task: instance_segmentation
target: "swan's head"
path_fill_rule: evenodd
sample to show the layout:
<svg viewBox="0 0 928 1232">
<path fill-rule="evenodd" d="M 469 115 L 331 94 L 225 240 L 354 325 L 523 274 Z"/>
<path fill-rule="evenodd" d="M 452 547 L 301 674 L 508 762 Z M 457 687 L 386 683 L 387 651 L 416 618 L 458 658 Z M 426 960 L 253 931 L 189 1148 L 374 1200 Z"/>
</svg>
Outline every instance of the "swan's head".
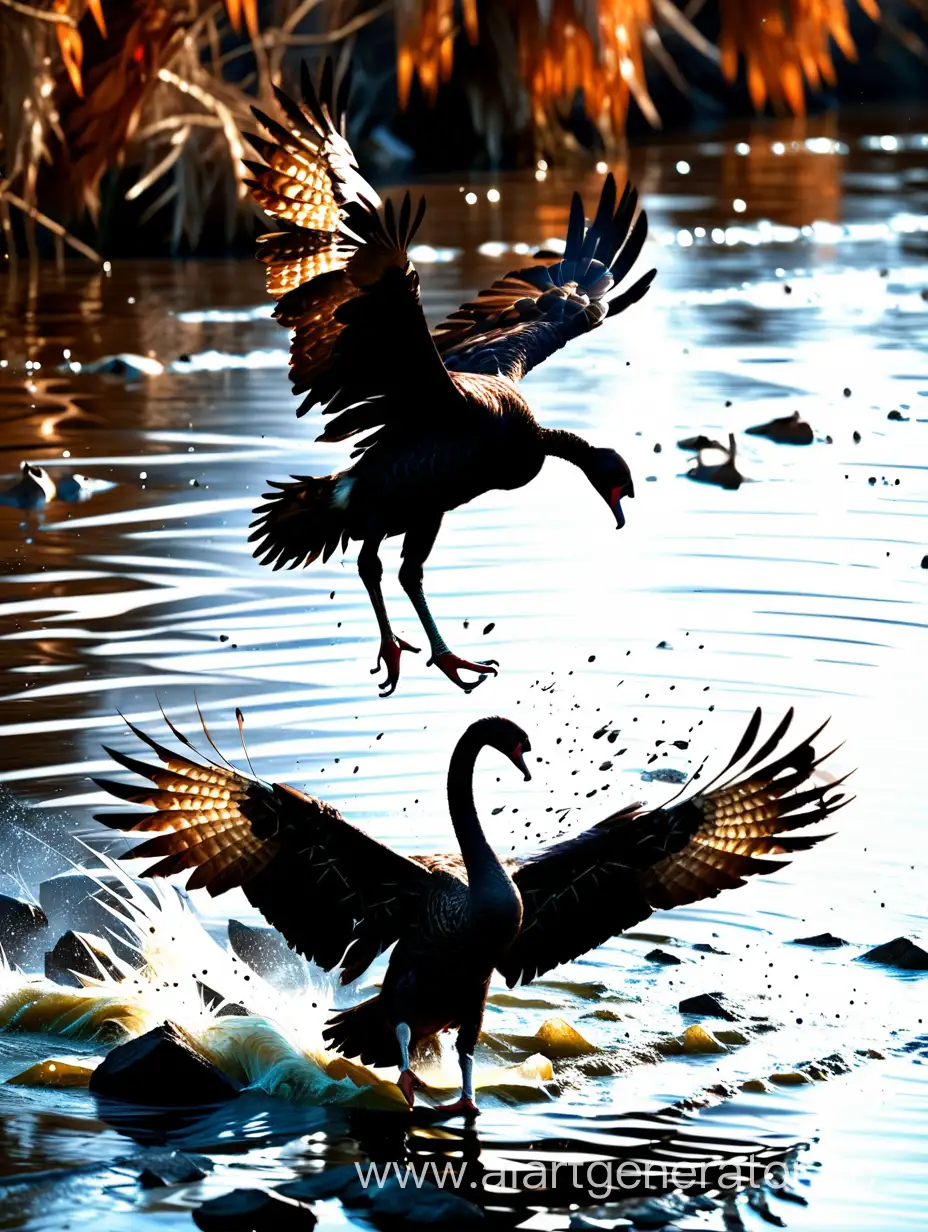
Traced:
<svg viewBox="0 0 928 1232">
<path fill-rule="evenodd" d="M 608 448 L 596 448 L 591 460 L 584 468 L 588 478 L 592 485 L 609 506 L 616 520 L 617 529 L 625 525 L 625 518 L 621 506 L 621 498 L 626 497 L 634 497 L 634 486 L 630 470 L 626 462 L 615 450 Z"/>
<path fill-rule="evenodd" d="M 524 755 L 532 750 L 528 735 L 521 727 L 509 720 L 501 717 L 491 717 L 473 726 L 482 728 L 483 743 L 496 749 L 511 761 L 523 773 L 526 782 L 532 778 L 526 764 Z"/>
</svg>

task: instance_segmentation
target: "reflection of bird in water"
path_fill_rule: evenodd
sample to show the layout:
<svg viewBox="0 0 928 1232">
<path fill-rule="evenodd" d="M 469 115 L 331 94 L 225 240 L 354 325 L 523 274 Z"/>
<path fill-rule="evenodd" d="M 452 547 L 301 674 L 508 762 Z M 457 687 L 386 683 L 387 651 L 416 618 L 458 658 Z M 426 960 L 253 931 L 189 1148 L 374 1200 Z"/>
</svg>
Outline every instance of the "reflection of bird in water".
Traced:
<svg viewBox="0 0 928 1232">
<path fill-rule="evenodd" d="M 13 486 L 0 494 L 0 504 L 25 509 L 41 508 L 56 495 L 56 484 L 44 468 L 25 461 L 21 463 L 20 479 Z"/>
<path fill-rule="evenodd" d="M 736 447 L 734 434 L 729 434 L 729 443 L 727 449 L 714 442 L 699 446 L 696 465 L 686 473 L 688 477 L 698 482 L 720 486 L 726 489 L 735 490 L 739 488 L 744 479 L 735 465 Z M 703 452 L 718 449 L 719 447 L 726 456 L 722 463 L 704 463 Z"/>
<path fill-rule="evenodd" d="M 166 876 L 193 869 L 186 888 L 205 887 L 213 896 L 237 886 L 294 948 L 327 970 L 341 964 L 343 985 L 359 977 L 382 951 L 395 944 L 379 994 L 331 1018 L 324 1036 L 337 1051 L 371 1065 L 401 1066 L 400 1085 L 411 1106 L 421 1083 L 409 1066 L 416 1047 L 443 1029 L 457 1029 L 464 1094 L 449 1110 L 474 1114 L 473 1060 L 491 975 L 497 968 L 511 987 L 576 958 L 646 918 L 656 909 L 690 903 L 742 884 L 747 875 L 773 872 L 782 864 L 761 858 L 808 849 L 821 838 L 790 833 L 823 819 L 847 802 L 838 785 L 811 785 L 818 760 L 812 745 L 822 728 L 785 754 L 776 755 L 793 719 L 790 711 L 766 740 L 758 742 L 762 712 L 756 710 L 728 766 L 694 795 L 652 811 L 628 805 L 591 828 L 528 859 L 500 861 L 485 836 L 473 802 L 473 770 L 480 749 L 492 746 L 524 770 L 530 740 L 518 726 L 502 718 L 487 718 L 470 725 L 455 747 L 448 773 L 448 807 L 461 854 L 403 857 L 346 823 L 332 807 L 285 785 L 269 784 L 215 764 L 202 765 L 159 744 L 133 726 L 132 730 L 168 767 L 162 770 L 108 749 L 117 763 L 151 781 L 153 788 L 98 781 L 112 795 L 152 810 L 99 816 L 107 826 L 129 832 L 167 831 L 133 849 L 132 856 L 157 859 L 144 876 Z"/>
<path fill-rule="evenodd" d="M 400 579 L 428 636 L 432 663 L 469 692 L 496 664 L 467 662 L 451 652 L 436 627 L 423 592 L 423 569 L 446 512 L 492 489 L 517 489 L 537 476 L 547 456 L 562 457 L 580 468 L 623 525 L 620 498 L 634 494 L 629 469 L 612 449 L 595 448 L 572 432 L 540 428 L 516 385 L 520 378 L 552 353 L 644 296 L 653 278 L 653 269 L 622 293 L 608 297 L 634 265 L 647 234 L 646 217 L 629 185 L 618 199 L 615 181 L 607 176 L 594 221 L 586 228 L 581 198 L 573 196 L 564 259 L 511 273 L 452 314 L 430 335 L 420 303 L 418 277 L 407 250 L 424 214 L 424 200 L 414 214 L 408 193 L 399 210 L 381 201 L 359 174 L 344 135 L 344 86 L 334 102 L 331 64 L 327 64 L 318 97 L 304 66 L 302 106 L 277 92 L 286 125 L 255 112 L 272 139 L 249 138 L 266 163 L 251 163 L 253 195 L 265 210 L 289 226 L 287 231 L 262 237 L 260 259 L 268 265 L 268 290 L 277 298 L 276 318 L 293 331 L 290 369 L 294 392 L 304 396 L 299 416 L 318 404 L 332 418 L 319 440 L 340 441 L 368 433 L 354 448 L 355 464 L 340 473 L 279 484 L 256 513 L 256 556 L 277 568 L 325 559 L 351 539 L 363 542 L 357 564 L 379 623 L 386 694 L 398 683 L 401 651 L 414 649 L 393 634 L 382 595 L 379 547 L 385 537 L 405 534 Z M 477 681 L 462 680 L 460 670 L 478 672 Z"/>
</svg>

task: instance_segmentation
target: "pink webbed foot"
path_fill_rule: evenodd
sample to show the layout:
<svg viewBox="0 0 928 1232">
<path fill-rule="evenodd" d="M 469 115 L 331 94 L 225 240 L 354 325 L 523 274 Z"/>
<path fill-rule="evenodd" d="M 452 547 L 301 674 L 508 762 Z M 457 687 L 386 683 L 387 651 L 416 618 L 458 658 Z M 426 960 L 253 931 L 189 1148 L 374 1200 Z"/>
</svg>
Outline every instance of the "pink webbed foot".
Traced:
<svg viewBox="0 0 928 1232">
<path fill-rule="evenodd" d="M 456 1116 L 463 1116 L 468 1119 L 472 1119 L 480 1114 L 479 1109 L 474 1101 L 463 1096 L 452 1104 L 436 1106 L 430 1113 L 440 1120 Z"/>
<path fill-rule="evenodd" d="M 401 639 L 394 636 L 390 640 L 382 639 L 375 668 L 370 670 L 372 675 L 377 674 L 381 668 L 381 663 L 385 666 L 387 673 L 386 679 L 377 683 L 383 697 L 390 696 L 395 689 L 399 679 L 400 669 L 400 658 L 402 650 L 414 653 L 420 653 L 420 648 L 413 646 Z"/>
<path fill-rule="evenodd" d="M 494 660 L 482 662 L 472 662 L 461 658 L 452 652 L 448 651 L 429 660 L 428 666 L 435 665 L 454 683 L 467 693 L 471 692 L 490 675 L 497 675 L 498 662 Z M 458 674 L 461 669 L 478 673 L 478 680 L 471 682 L 463 681 Z"/>
<path fill-rule="evenodd" d="M 411 1109 L 415 1104 L 415 1092 L 418 1090 L 426 1090 L 426 1084 L 410 1069 L 401 1071 L 397 1084 Z"/>
</svg>

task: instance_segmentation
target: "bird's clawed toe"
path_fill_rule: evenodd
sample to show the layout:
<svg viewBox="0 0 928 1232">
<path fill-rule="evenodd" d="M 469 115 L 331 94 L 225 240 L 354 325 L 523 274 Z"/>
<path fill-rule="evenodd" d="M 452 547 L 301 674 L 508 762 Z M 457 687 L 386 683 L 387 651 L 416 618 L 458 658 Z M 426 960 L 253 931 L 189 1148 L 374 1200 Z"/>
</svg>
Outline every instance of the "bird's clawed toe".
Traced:
<svg viewBox="0 0 928 1232">
<path fill-rule="evenodd" d="M 488 675 L 497 675 L 498 661 L 492 660 L 481 662 L 472 662 L 461 658 L 452 652 L 448 651 L 429 660 L 428 665 L 436 665 L 454 683 L 464 691 L 469 693 L 485 680 Z M 461 669 L 478 673 L 478 680 L 471 682 L 463 681 L 458 674 Z"/>
<path fill-rule="evenodd" d="M 382 698 L 390 696 L 395 689 L 399 679 L 400 669 L 400 658 L 402 650 L 414 653 L 419 653 L 421 648 L 415 647 L 401 639 L 394 636 L 389 639 L 384 639 L 381 643 L 375 668 L 370 670 L 372 675 L 377 674 L 383 663 L 387 672 L 386 678 L 378 683 Z"/>
<path fill-rule="evenodd" d="M 426 1090 L 426 1084 L 410 1069 L 401 1070 L 397 1084 L 408 1104 L 411 1109 L 415 1103 L 415 1092 L 418 1090 Z"/>
</svg>

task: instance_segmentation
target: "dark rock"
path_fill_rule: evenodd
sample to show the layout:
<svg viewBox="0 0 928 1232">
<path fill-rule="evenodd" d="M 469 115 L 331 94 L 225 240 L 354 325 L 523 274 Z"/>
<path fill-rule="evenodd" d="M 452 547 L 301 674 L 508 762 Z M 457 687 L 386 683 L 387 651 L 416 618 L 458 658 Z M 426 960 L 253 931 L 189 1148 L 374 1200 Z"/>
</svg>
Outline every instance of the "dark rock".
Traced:
<svg viewBox="0 0 928 1232">
<path fill-rule="evenodd" d="M 0 948 L 9 964 L 16 964 L 28 969 L 39 962 L 44 948 L 44 934 L 48 927 L 48 919 L 40 906 L 12 897 L 0 895 Z"/>
<path fill-rule="evenodd" d="M 455 1224 L 477 1222 L 485 1219 L 484 1211 L 456 1194 L 429 1182 L 414 1187 L 402 1186 L 396 1177 L 392 1177 L 384 1183 L 369 1190 L 371 1212 L 376 1217 L 400 1219 L 407 1223 L 448 1223 Z"/>
<path fill-rule="evenodd" d="M 680 958 L 656 947 L 645 956 L 647 960 L 664 965 L 678 965 L 682 962 Z"/>
<path fill-rule="evenodd" d="M 93 1072 L 89 1085 L 91 1092 L 106 1098 L 156 1107 L 191 1107 L 218 1103 L 237 1098 L 239 1087 L 198 1051 L 189 1036 L 174 1023 L 168 1021 L 141 1036 L 113 1049 Z"/>
<path fill-rule="evenodd" d="M 99 935 L 109 939 L 116 953 L 137 967 L 144 965 L 134 935 L 129 925 L 130 913 L 126 903 L 130 890 L 119 877 L 103 869 L 91 873 L 75 869 L 43 881 L 39 888 L 39 901 L 54 935 L 59 935 L 71 930 Z M 156 905 L 157 893 L 149 883 L 135 882 L 136 886 Z M 172 889 L 184 898 L 185 892 Z"/>
<path fill-rule="evenodd" d="M 694 951 L 719 955 L 726 955 L 728 952 L 720 950 L 709 943 L 694 943 L 692 947 Z"/>
<path fill-rule="evenodd" d="M 206 1177 L 213 1170 L 213 1163 L 207 1156 L 168 1149 L 153 1149 L 133 1158 L 132 1163 L 140 1168 L 139 1181 L 144 1188 L 150 1188 L 193 1183 Z"/>
<path fill-rule="evenodd" d="M 742 1016 L 722 991 L 697 995 L 681 1000 L 678 1008 L 681 1013 L 710 1017 L 720 1018 L 730 1022 L 736 1022 Z"/>
<path fill-rule="evenodd" d="M 928 553 L 921 559 L 921 569 L 928 569 Z"/>
<path fill-rule="evenodd" d="M 884 964 L 903 970 L 928 971 L 928 952 L 906 937 L 898 937 L 893 940 L 877 947 L 859 957 L 861 961 Z"/>
<path fill-rule="evenodd" d="M 776 418 L 763 424 L 754 426 L 746 429 L 747 434 L 755 436 L 761 436 L 778 443 L 794 445 L 808 445 L 812 443 L 814 438 L 812 429 L 809 424 L 801 419 L 798 410 L 790 416 Z"/>
<path fill-rule="evenodd" d="M 108 941 L 92 934 L 68 930 L 56 943 L 52 950 L 46 953 L 44 966 L 46 978 L 62 985 L 73 987 L 84 987 L 83 982 L 77 977 L 81 975 L 97 979 L 107 978 L 118 982 L 124 978 L 124 974 Z"/>
<path fill-rule="evenodd" d="M 794 939 L 793 944 L 827 948 L 836 948 L 844 946 L 848 944 L 845 940 L 826 932 L 821 934 L 808 937 Z"/>
<path fill-rule="evenodd" d="M 348 1164 L 325 1168 L 315 1175 L 282 1185 L 277 1189 L 277 1193 L 304 1202 L 312 1202 L 336 1197 L 347 1207 L 367 1204 L 369 1191 L 362 1184 L 354 1164 Z"/>
<path fill-rule="evenodd" d="M 901 412 L 897 408 L 888 412 L 887 418 L 889 421 L 900 422 L 908 422 L 908 418 L 903 416 Z"/>
<path fill-rule="evenodd" d="M 247 1188 L 236 1190 L 203 1203 L 193 1214 L 194 1223 L 205 1232 L 275 1232 L 280 1228 L 312 1229 L 316 1222 L 316 1217 L 308 1206 L 274 1192 Z"/>
<path fill-rule="evenodd" d="M 309 982 L 308 964 L 289 947 L 281 934 L 274 928 L 250 926 L 231 918 L 228 924 L 229 943 L 234 954 L 252 970 L 275 987 L 289 990 L 305 988 Z"/>
</svg>

